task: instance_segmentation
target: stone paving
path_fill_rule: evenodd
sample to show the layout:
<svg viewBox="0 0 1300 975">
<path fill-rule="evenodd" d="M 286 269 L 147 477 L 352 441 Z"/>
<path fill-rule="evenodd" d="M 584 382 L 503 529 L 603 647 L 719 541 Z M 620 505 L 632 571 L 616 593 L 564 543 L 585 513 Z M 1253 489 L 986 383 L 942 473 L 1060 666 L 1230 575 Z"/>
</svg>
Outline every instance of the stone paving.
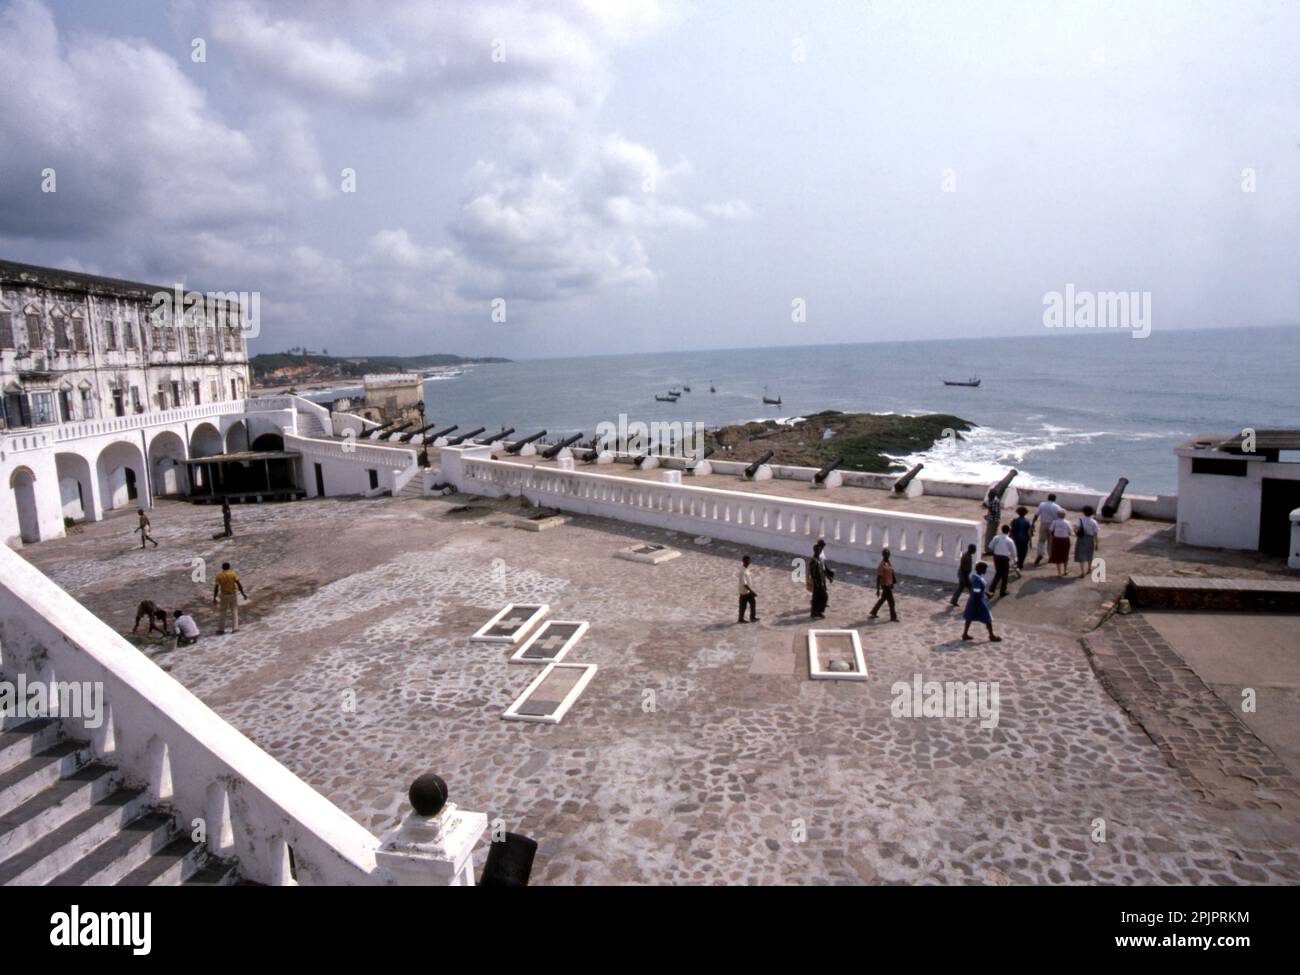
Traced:
<svg viewBox="0 0 1300 975">
<path fill-rule="evenodd" d="M 132 548 L 132 519 L 118 517 L 22 552 L 105 620 L 127 634 L 140 597 L 192 608 L 205 635 L 197 646 L 171 652 L 141 637 L 135 643 L 244 733 L 376 833 L 389 828 L 405 810 L 404 791 L 415 774 L 430 768 L 447 778 L 454 802 L 540 840 L 534 883 L 1294 883 L 1300 881 L 1300 843 L 1286 831 L 1295 819 L 1285 781 L 1248 794 L 1188 776 L 1192 755 L 1152 738 L 1106 691 L 1074 633 L 1021 611 L 998 623 L 1003 643 L 964 642 L 944 586 L 905 580 L 898 593 L 902 623 L 868 621 L 868 576 L 852 569 L 838 573 L 825 626 L 860 629 L 870 681 L 809 681 L 805 650 L 807 594 L 791 577 L 789 558 L 754 552 L 760 624 L 735 625 L 738 547 L 588 517 L 540 534 L 517 530 L 517 501 L 457 511 L 466 498 L 329 500 L 235 508 L 235 539 L 213 541 L 220 520 L 211 509 L 164 502 L 152 516 L 159 550 Z M 565 659 L 600 666 L 592 683 L 559 726 L 504 722 L 500 715 L 538 671 L 507 663 L 508 648 L 468 641 L 473 632 L 510 601 L 550 603 L 550 618 L 589 620 L 592 627 Z M 895 681 L 910 686 L 917 674 L 924 681 L 998 682 L 996 723 L 976 717 L 906 717 L 898 714 Z M 235 564 L 250 595 L 235 635 L 216 636 L 210 581 L 223 557 Z M 658 566 L 615 559 L 616 550 L 641 540 L 673 545 L 685 554 Z M 1239 744 L 1250 733 L 1239 724 L 1215 728 L 1263 773 L 1265 757 Z M 1139 653 L 1148 635 L 1129 645 L 1130 620 L 1115 620 L 1118 653 Z M 1197 697 L 1173 703 L 1193 711 L 1207 704 Z M 209 581 L 194 582 L 198 558 Z"/>
</svg>

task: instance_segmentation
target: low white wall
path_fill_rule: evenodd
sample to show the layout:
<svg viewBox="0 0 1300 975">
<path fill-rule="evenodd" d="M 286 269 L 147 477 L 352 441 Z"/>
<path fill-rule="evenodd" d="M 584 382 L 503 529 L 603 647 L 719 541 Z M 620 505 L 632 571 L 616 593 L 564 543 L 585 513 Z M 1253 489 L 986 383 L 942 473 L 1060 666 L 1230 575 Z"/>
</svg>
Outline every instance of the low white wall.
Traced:
<svg viewBox="0 0 1300 975">
<path fill-rule="evenodd" d="M 317 496 L 314 465 L 321 464 L 326 496 L 354 495 L 373 496 L 385 493 L 397 494 L 418 469 L 416 450 L 369 446 L 361 442 L 351 443 L 290 435 L 285 437 L 286 449 L 301 452 L 303 481 L 309 497 Z M 377 471 L 378 487 L 371 489 L 368 470 Z"/>
<path fill-rule="evenodd" d="M 1264 479 L 1300 480 L 1300 464 L 1268 462 L 1262 457 L 1206 450 L 1179 448 L 1179 492 L 1177 498 L 1177 540 L 1183 544 L 1244 550 L 1258 550 Z M 1193 458 L 1245 463 L 1247 472 L 1244 476 L 1192 472 Z"/>
<path fill-rule="evenodd" d="M 62 716 L 71 732 L 94 742 L 100 755 L 115 764 L 131 782 L 150 789 L 173 806 L 182 825 L 203 818 L 215 853 L 237 857 L 242 876 L 266 884 L 285 884 L 286 844 L 293 852 L 300 885 L 384 883 L 386 879 L 375 874 L 376 837 L 211 711 L 206 705 L 14 552 L 0 546 L 0 665 L 9 676 L 25 673 L 32 679 L 101 683 L 110 713 L 104 728 L 89 728 L 80 718 Z M 170 769 L 171 794 L 160 796 L 160 758 L 164 744 Z M 219 808 L 228 803 L 231 831 L 229 846 L 221 847 Z"/>
<path fill-rule="evenodd" d="M 886 511 L 839 504 L 734 491 L 685 483 L 678 485 L 586 471 L 566 471 L 492 460 L 489 447 L 447 448 L 441 450 L 441 477 L 462 491 L 493 497 L 521 495 L 536 504 L 732 541 L 757 548 L 808 556 L 816 539 L 825 538 L 827 559 L 868 568 L 877 566 L 881 548 L 890 548 L 892 560 L 900 574 L 947 581 L 953 577 L 961 550 L 980 539 L 981 524 L 973 521 Z"/>
</svg>

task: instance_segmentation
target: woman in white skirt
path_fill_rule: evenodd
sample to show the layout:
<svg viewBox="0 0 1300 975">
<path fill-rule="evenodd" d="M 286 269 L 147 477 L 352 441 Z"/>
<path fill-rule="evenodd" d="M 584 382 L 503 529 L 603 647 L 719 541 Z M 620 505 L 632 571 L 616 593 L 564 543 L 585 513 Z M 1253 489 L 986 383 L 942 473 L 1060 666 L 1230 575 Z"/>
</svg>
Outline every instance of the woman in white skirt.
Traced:
<svg viewBox="0 0 1300 975">
<path fill-rule="evenodd" d="M 1080 565 L 1080 579 L 1091 573 L 1099 530 L 1099 526 L 1094 517 L 1095 509 L 1091 506 L 1083 506 L 1082 514 L 1075 526 L 1076 541 L 1075 546 L 1075 562 Z"/>
</svg>

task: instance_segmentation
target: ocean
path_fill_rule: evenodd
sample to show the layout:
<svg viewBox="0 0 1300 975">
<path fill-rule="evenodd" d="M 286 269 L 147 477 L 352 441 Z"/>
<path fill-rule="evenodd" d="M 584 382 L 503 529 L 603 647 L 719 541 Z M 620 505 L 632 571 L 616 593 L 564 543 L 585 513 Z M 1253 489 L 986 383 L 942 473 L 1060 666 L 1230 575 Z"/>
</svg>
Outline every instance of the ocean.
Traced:
<svg viewBox="0 0 1300 975">
<path fill-rule="evenodd" d="M 428 422 L 493 431 L 511 425 L 522 435 L 544 428 L 552 435 L 582 432 L 590 436 L 599 422 L 670 420 L 703 422 L 708 428 L 756 419 L 795 417 L 830 409 L 848 412 L 955 414 L 977 425 L 971 435 L 899 461 L 925 463 L 928 475 L 993 482 L 1011 466 L 1021 471 L 1016 483 L 1107 491 L 1121 475 L 1130 479 L 1130 491 L 1141 494 L 1174 494 L 1178 483 L 1174 446 L 1200 433 L 1235 433 L 1243 427 L 1300 426 L 1300 326 L 1159 332 L 1140 340 L 1123 331 L 1061 330 L 1031 337 L 891 342 L 563 358 L 468 366 L 457 375 L 425 383 Z M 653 395 L 686 385 L 692 388 L 676 404 L 656 402 Z M 942 380 L 963 380 L 981 377 L 980 388 L 945 387 Z M 765 389 L 783 405 L 762 404 Z M 320 401 L 345 392 L 341 386 L 328 395 L 312 394 Z"/>
</svg>

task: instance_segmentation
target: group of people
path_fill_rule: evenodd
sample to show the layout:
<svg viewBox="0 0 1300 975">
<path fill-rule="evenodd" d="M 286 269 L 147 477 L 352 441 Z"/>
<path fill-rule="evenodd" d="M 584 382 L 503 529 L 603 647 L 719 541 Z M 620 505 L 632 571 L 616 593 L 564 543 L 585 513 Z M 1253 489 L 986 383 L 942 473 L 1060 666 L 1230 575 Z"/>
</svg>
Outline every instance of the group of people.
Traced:
<svg viewBox="0 0 1300 975">
<path fill-rule="evenodd" d="M 1073 523 L 1053 492 L 1038 507 L 1031 521 L 1027 507 L 1016 507 L 1017 517 L 1007 524 L 1001 524 L 1001 502 L 992 488 L 983 504 L 988 511 L 986 518 L 985 552 L 994 557 L 996 572 L 992 588 L 1001 587 L 1000 594 L 1004 595 L 1013 560 L 1018 573 L 1022 571 L 1032 540 L 1037 537 L 1035 566 L 1041 564 L 1046 554 L 1050 564 L 1057 566 L 1057 577 L 1067 576 L 1070 558 L 1070 540 L 1075 539 L 1074 561 L 1079 565 L 1081 578 L 1091 573 L 1100 529 L 1092 505 L 1083 506 L 1081 516 Z"/>
<path fill-rule="evenodd" d="M 151 542 L 156 549 L 160 545 L 151 535 L 151 521 L 143 507 L 138 509 L 138 524 L 133 533 L 139 533 L 141 537 L 141 546 L 144 550 Z M 223 497 L 221 502 L 222 530 L 212 536 L 214 540 L 233 537 L 232 522 L 232 515 L 228 498 Z"/>
<path fill-rule="evenodd" d="M 148 620 L 147 638 L 157 631 L 165 637 L 175 637 L 175 648 L 195 644 L 201 635 L 193 616 L 187 610 L 177 609 L 173 611 L 170 626 L 167 612 L 151 599 L 144 599 L 138 605 L 132 633 L 137 633 L 142 620 Z M 229 562 L 224 562 L 214 581 L 213 600 L 219 607 L 219 624 L 218 635 L 224 635 L 228 622 L 232 633 L 238 631 L 238 597 L 248 598 L 241 581 Z"/>
<path fill-rule="evenodd" d="M 949 603 L 957 607 L 964 592 L 969 594 L 962 614 L 965 624 L 961 639 L 969 641 L 972 622 L 985 625 L 990 642 L 1002 642 L 994 632 L 990 598 L 1005 596 L 1011 573 L 1022 574 L 1032 541 L 1038 537 L 1036 567 L 1047 556 L 1062 578 L 1068 573 L 1071 537 L 1075 540 L 1075 561 L 1080 567 L 1080 578 L 1091 572 L 1100 529 L 1092 506 L 1083 506 L 1081 515 L 1074 523 L 1052 493 L 1040 504 L 1031 520 L 1026 506 L 1016 507 L 1016 519 L 1001 525 L 1001 502 L 996 490 L 990 490 L 984 505 L 988 509 L 985 554 L 993 559 L 993 580 L 986 579 L 989 563 L 975 559 L 979 548 L 973 542 L 959 558 L 957 586 Z M 834 573 L 824 559 L 825 541 L 819 539 L 805 565 L 805 585 L 811 597 L 810 620 L 824 620 Z M 894 593 L 898 580 L 889 549 L 884 549 L 876 572 L 875 589 L 877 600 L 868 617 L 875 620 L 883 606 L 888 606 L 891 622 L 899 621 Z M 739 623 L 757 622 L 757 594 L 752 585 L 751 556 L 743 556 L 739 579 Z"/>
<path fill-rule="evenodd" d="M 825 541 L 820 539 L 814 545 L 812 557 L 805 560 L 804 573 L 805 586 L 810 595 L 810 620 L 824 619 L 829 600 L 829 587 L 836 575 L 824 559 Z M 888 605 L 891 622 L 899 622 L 893 592 L 897 579 L 889 549 L 884 549 L 876 578 L 877 601 L 869 614 L 869 618 L 876 619 L 882 606 Z M 751 558 L 747 555 L 742 558 L 739 580 L 739 604 L 738 623 L 757 622 L 757 594 L 752 585 Z"/>
</svg>

